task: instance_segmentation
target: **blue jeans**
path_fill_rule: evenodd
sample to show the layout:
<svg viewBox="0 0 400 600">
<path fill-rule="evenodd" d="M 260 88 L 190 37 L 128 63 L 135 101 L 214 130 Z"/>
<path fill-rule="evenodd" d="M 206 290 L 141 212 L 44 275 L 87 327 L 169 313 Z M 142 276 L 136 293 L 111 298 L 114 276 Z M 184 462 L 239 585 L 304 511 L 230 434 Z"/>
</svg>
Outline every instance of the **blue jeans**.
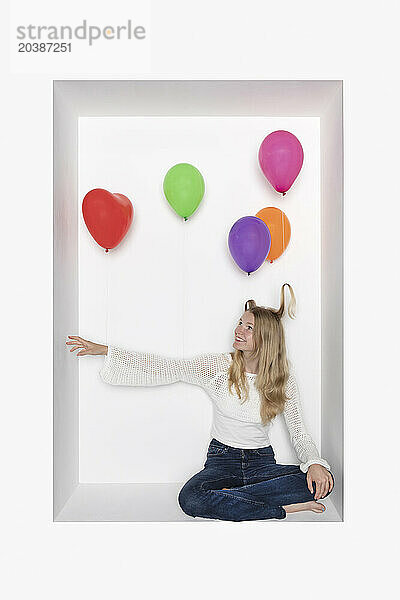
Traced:
<svg viewBox="0 0 400 600">
<path fill-rule="evenodd" d="M 242 449 L 231 447 L 212 438 L 209 446 L 203 470 L 191 477 L 179 492 L 178 501 L 183 511 L 190 516 L 233 521 L 268 519 L 284 519 L 287 515 L 282 505 L 312 501 L 316 490 L 313 481 L 313 495 L 308 489 L 306 477 L 298 465 L 277 464 L 272 446 L 255 449 Z M 224 486 L 230 489 L 223 490 Z"/>
</svg>

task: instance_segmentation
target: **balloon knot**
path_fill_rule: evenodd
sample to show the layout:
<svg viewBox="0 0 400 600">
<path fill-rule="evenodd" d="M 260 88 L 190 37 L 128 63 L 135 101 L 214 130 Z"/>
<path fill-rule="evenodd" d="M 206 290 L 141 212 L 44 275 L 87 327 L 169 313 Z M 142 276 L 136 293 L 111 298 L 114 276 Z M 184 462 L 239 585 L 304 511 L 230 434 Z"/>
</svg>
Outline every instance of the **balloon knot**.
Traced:
<svg viewBox="0 0 400 600">
<path fill-rule="evenodd" d="M 106 248 L 105 251 L 106 252 L 110 251 Z"/>
<path fill-rule="evenodd" d="M 283 192 L 283 197 L 286 193 L 287 192 Z"/>
</svg>

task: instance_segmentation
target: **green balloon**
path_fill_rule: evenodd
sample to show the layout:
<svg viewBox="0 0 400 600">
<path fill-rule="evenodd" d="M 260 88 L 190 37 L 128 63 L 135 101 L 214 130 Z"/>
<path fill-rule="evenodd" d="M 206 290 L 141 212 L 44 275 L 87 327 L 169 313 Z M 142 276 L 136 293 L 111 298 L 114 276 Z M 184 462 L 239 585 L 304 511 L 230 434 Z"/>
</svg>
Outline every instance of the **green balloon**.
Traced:
<svg viewBox="0 0 400 600">
<path fill-rule="evenodd" d="M 176 213 L 186 220 L 193 214 L 199 205 L 204 195 L 205 185 L 203 177 L 198 169 L 192 165 L 187 163 L 180 163 L 173 166 L 167 173 L 164 179 L 163 188 L 167 200 Z"/>
</svg>

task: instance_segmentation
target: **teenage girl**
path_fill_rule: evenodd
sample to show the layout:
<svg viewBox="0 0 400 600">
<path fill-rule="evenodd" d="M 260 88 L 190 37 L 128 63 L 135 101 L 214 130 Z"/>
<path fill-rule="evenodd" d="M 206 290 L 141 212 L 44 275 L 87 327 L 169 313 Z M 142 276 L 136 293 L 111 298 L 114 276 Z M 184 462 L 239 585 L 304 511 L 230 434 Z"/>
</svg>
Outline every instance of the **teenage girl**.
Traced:
<svg viewBox="0 0 400 600">
<path fill-rule="evenodd" d="M 318 501 L 331 493 L 334 483 L 330 465 L 322 458 L 304 425 L 297 383 L 292 369 L 288 362 L 282 320 L 285 310 L 284 290 L 287 285 L 291 296 L 287 314 L 293 319 L 296 301 L 292 287 L 286 283 L 281 286 L 279 309 L 257 306 L 254 300 L 248 300 L 234 331 L 233 352 L 202 354 L 190 359 L 168 358 L 156 354 L 127 350 L 116 346 L 99 344 L 72 335 L 66 344 L 74 346 L 69 351 L 79 350 L 76 356 L 105 355 L 105 361 L 99 373 L 104 382 L 114 385 L 149 386 L 161 385 L 182 381 L 200 386 L 208 393 L 213 405 L 213 419 L 206 461 L 202 470 L 189 479 L 179 492 L 178 501 L 182 510 L 189 516 L 236 521 L 263 519 L 284 519 L 288 513 L 309 510 L 319 513 L 325 511 L 325 506 Z M 269 436 L 270 425 L 276 416 L 282 412 L 299 464 L 277 464 Z"/>
</svg>

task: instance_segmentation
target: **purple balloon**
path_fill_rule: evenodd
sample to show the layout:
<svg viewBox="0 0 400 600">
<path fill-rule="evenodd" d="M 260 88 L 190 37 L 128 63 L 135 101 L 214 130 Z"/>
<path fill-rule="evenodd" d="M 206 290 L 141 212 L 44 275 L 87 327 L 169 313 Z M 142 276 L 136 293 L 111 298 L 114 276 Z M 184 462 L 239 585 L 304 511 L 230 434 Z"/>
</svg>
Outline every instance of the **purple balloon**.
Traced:
<svg viewBox="0 0 400 600">
<path fill-rule="evenodd" d="M 271 245 L 271 235 L 269 229 L 263 220 L 253 216 L 245 216 L 236 221 L 229 232 L 228 241 L 229 249 L 232 256 L 239 267 L 249 275 L 263 264 L 269 252 Z"/>
<path fill-rule="evenodd" d="M 283 130 L 279 130 L 271 133 L 263 140 L 259 150 L 259 164 L 265 176 L 274 188 L 277 191 L 284 194 L 288 191 L 297 177 L 302 167 L 304 155 L 300 141 L 290 132 Z"/>
</svg>

